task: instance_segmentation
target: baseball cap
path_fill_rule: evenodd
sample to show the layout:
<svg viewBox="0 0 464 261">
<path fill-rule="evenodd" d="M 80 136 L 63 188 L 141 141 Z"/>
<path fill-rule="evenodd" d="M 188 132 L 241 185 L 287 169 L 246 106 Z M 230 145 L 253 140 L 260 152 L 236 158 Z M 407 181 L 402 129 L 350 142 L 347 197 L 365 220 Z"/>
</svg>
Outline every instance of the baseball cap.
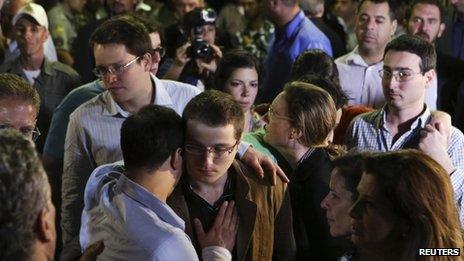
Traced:
<svg viewBox="0 0 464 261">
<path fill-rule="evenodd" d="M 47 30 L 48 28 L 48 19 L 46 13 L 44 9 L 41 5 L 33 3 L 29 3 L 20 9 L 17 14 L 13 17 L 12 22 L 14 26 L 20 18 L 27 15 L 33 18 L 39 25 L 44 26 Z"/>
</svg>

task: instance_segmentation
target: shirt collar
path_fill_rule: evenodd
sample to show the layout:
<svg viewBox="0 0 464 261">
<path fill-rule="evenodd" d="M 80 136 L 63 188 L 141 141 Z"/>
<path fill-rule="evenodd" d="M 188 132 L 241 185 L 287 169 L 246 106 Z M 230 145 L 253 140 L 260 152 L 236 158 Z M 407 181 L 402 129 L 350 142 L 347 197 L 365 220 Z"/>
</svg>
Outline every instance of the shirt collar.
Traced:
<svg viewBox="0 0 464 261">
<path fill-rule="evenodd" d="M 154 102 L 155 105 L 159 105 L 171 108 L 175 107 L 174 106 L 171 97 L 167 91 L 166 87 L 162 81 L 156 77 L 152 75 L 152 78 L 154 82 L 154 93 L 155 97 Z"/>
<path fill-rule="evenodd" d="M 347 63 L 351 65 L 356 65 L 365 67 L 369 67 L 369 66 L 360 55 L 359 52 L 359 46 L 356 46 L 348 55 L 347 59 Z M 383 60 L 379 62 L 373 65 L 378 65 L 383 63 Z M 371 66 L 373 66 L 372 64 Z"/>
<path fill-rule="evenodd" d="M 426 104 L 424 102 L 424 108 L 420 115 L 417 117 L 415 121 L 411 123 L 410 129 L 422 128 L 426 127 L 425 126 L 429 121 L 431 114 L 431 113 Z M 378 129 L 382 128 L 386 129 L 386 117 L 388 112 L 387 110 L 387 106 L 386 103 L 382 109 L 381 109 L 375 124 Z"/>
<path fill-rule="evenodd" d="M 44 61 L 40 69 L 44 74 L 51 76 L 56 76 L 57 74 L 56 70 L 53 67 L 53 62 L 49 61 L 46 57 L 44 57 Z M 22 65 L 19 56 L 18 58 L 14 60 L 12 68 L 13 68 L 13 72 L 17 74 L 21 74 L 23 70 L 23 66 Z"/>
<path fill-rule="evenodd" d="M 298 14 L 288 23 L 285 26 L 283 30 L 278 30 L 280 29 L 276 28 L 276 36 L 279 35 L 281 37 L 283 37 L 287 39 L 290 38 L 297 29 L 300 24 L 304 19 L 305 17 L 304 12 L 300 10 Z"/>
<path fill-rule="evenodd" d="M 165 106 L 170 108 L 174 107 L 170 96 L 166 89 L 166 88 L 162 81 L 153 75 L 151 75 L 152 79 L 152 88 L 154 89 L 153 94 L 155 97 L 153 104 L 158 105 Z M 129 117 L 131 114 L 125 110 L 115 102 L 110 93 L 107 91 L 102 95 L 106 105 L 106 114 L 104 111 L 103 115 L 113 116 L 120 115 L 125 118 Z"/>
<path fill-rule="evenodd" d="M 171 225 L 179 228 L 185 231 L 185 223 L 166 203 L 161 201 L 154 195 L 148 191 L 143 187 L 129 179 L 126 175 L 121 175 L 116 186 L 117 190 L 119 190 L 126 195 L 152 211 L 159 217 L 164 221 Z"/>
</svg>

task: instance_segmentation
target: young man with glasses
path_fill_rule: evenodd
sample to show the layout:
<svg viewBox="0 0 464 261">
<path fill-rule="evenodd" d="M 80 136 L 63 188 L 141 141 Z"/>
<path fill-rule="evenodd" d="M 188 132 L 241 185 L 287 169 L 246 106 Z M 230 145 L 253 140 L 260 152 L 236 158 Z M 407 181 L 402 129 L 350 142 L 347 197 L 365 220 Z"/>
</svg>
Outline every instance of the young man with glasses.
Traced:
<svg viewBox="0 0 464 261">
<path fill-rule="evenodd" d="M 159 62 L 160 57 L 158 53 L 154 54 L 152 50 L 160 47 L 151 43 L 148 31 L 140 21 L 130 16 L 114 17 L 105 22 L 96 30 L 91 39 L 96 63 L 96 73 L 101 76 L 101 84 L 107 90 L 76 109 L 70 116 L 64 149 L 62 188 L 62 223 L 64 248 L 61 257 L 71 258 L 79 252 L 78 241 L 78 233 L 80 222 L 80 215 L 84 204 L 83 199 L 85 184 L 89 176 L 94 169 L 101 165 L 121 160 L 120 139 L 119 130 L 123 121 L 143 107 L 150 104 L 161 105 L 172 109 L 181 114 L 186 104 L 200 92 L 197 88 L 180 82 L 158 79 L 152 74 L 153 64 Z M 273 173 L 277 170 L 269 160 L 244 146 L 241 153 L 253 167 L 262 170 L 259 164 L 264 164 Z"/>
<path fill-rule="evenodd" d="M 173 109 L 180 115 L 186 103 L 200 91 L 195 88 L 179 82 L 160 80 L 151 74 L 153 64 L 159 62 L 160 57 L 152 52 L 153 47 L 151 43 L 148 31 L 140 21 L 130 16 L 123 16 L 108 20 L 98 27 L 91 39 L 96 63 L 95 74 L 100 77 L 99 83 L 106 90 L 81 106 L 70 115 L 64 150 L 62 189 L 62 209 L 63 249 L 62 256 L 71 258 L 78 253 L 78 243 L 77 239 L 83 202 L 83 196 L 85 184 L 91 172 L 100 165 L 117 161 L 122 159 L 119 130 L 123 121 L 144 106 L 151 104 L 162 105 Z"/>
<path fill-rule="evenodd" d="M 40 132 L 36 125 L 37 120 L 40 107 L 40 98 L 37 90 L 30 85 L 26 80 L 14 74 L 4 73 L 0 75 L 0 130 L 5 129 L 15 129 L 26 137 L 34 141 L 36 141 L 40 134 Z"/>
<path fill-rule="evenodd" d="M 239 219 L 239 225 L 235 245 L 232 249 L 233 260 L 293 260 L 295 252 L 295 244 L 293 236 L 291 210 L 289 198 L 285 184 L 279 181 L 273 187 L 269 179 L 260 180 L 256 174 L 239 160 L 235 160 L 238 144 L 242 135 L 244 123 L 244 115 L 240 106 L 230 95 L 217 91 L 206 91 L 193 98 L 187 105 L 183 114 L 183 121 L 186 134 L 184 149 L 185 173 L 167 202 L 186 223 L 186 231 L 200 255 L 201 248 L 196 235 L 192 229 L 194 225 L 202 225 L 205 231 L 211 231 L 214 221 L 221 205 L 225 202 L 235 201 Z"/>
<path fill-rule="evenodd" d="M 350 148 L 356 148 L 362 150 L 387 151 L 411 148 L 419 149 L 433 158 L 449 173 L 460 215 L 461 223 L 464 223 L 464 212 L 462 208 L 462 204 L 464 189 L 464 135 L 457 129 L 452 126 L 449 139 L 443 124 L 439 123 L 431 123 L 431 113 L 424 101 L 427 86 L 435 78 L 436 55 L 434 46 L 418 36 L 403 35 L 389 42 L 385 50 L 383 68 L 380 72 L 383 90 L 386 102 L 385 106 L 381 109 L 361 115 L 353 120 L 347 132 L 346 144 Z"/>
<path fill-rule="evenodd" d="M 86 186 L 85 195 L 85 205 L 82 217 L 83 222 L 80 231 L 80 242 L 83 249 L 94 242 L 104 239 L 105 249 L 99 257 L 104 260 L 117 258 L 123 260 L 198 260 L 194 247 L 185 232 L 185 223 L 166 203 L 167 198 L 171 193 L 182 175 L 183 157 L 182 149 L 184 133 L 181 117 L 173 110 L 162 106 L 149 105 L 125 120 L 121 128 L 121 147 L 124 163 L 118 162 L 101 166 L 92 173 Z M 234 245 L 238 224 L 238 219 L 233 202 L 222 204 L 212 230 L 205 234 L 199 226 L 195 228 L 202 246 L 202 260 L 231 260 L 230 252 Z M 117 216 L 113 213 L 123 213 Z"/>
</svg>

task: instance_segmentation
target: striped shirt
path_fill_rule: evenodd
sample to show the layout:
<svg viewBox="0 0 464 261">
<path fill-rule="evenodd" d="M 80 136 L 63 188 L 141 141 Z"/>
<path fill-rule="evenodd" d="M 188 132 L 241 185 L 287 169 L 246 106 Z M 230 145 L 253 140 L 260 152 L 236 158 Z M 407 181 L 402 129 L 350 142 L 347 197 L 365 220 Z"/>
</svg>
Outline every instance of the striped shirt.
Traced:
<svg viewBox="0 0 464 261">
<path fill-rule="evenodd" d="M 71 115 L 66 136 L 62 183 L 62 218 L 63 240 L 66 249 L 66 244 L 79 234 L 80 218 L 84 202 L 83 198 L 85 185 L 90 175 L 95 168 L 101 165 L 122 160 L 122 153 L 120 147 L 120 129 L 123 122 L 130 114 L 122 109 L 113 99 L 107 90 L 76 109 Z M 189 101 L 201 91 L 193 86 L 178 82 L 158 79 L 153 76 L 155 98 L 153 104 L 165 106 L 174 110 L 181 115 L 184 108 Z"/>
<path fill-rule="evenodd" d="M 392 151 L 409 148 L 417 148 L 420 140 L 420 132 L 431 119 L 431 115 L 430 111 L 427 107 L 420 116 L 411 124 L 410 129 L 403 134 L 394 142 L 392 137 L 389 132 L 386 125 L 386 113 L 385 108 L 360 115 L 353 120 L 347 131 L 346 144 L 349 148 L 355 148 L 363 150 L 382 151 Z M 464 136 L 462 132 L 453 126 L 451 130 L 451 136 L 447 148 L 447 152 L 456 170 L 451 174 L 450 179 L 455 195 L 454 194 L 459 210 L 460 223 L 464 225 L 464 208 L 462 207 L 464 190 Z"/>
</svg>

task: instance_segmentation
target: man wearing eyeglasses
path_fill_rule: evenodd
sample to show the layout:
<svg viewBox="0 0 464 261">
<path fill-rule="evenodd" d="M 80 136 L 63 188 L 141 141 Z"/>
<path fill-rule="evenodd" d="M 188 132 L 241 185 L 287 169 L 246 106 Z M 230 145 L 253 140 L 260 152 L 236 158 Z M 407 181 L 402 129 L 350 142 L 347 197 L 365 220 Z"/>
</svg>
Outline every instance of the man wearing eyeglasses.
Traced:
<svg viewBox="0 0 464 261">
<path fill-rule="evenodd" d="M 279 181 L 272 187 L 269 179 L 260 180 L 254 172 L 240 161 L 235 159 L 239 142 L 243 133 L 244 117 L 240 105 L 227 94 L 211 90 L 200 94 L 192 99 L 187 105 L 182 115 L 186 134 L 184 148 L 185 171 L 181 180 L 167 202 L 186 223 L 186 232 L 190 237 L 200 257 L 201 247 L 192 227 L 202 224 L 205 231 L 210 231 L 221 205 L 225 202 L 235 201 L 239 219 L 239 225 L 235 245 L 232 251 L 233 260 L 294 260 L 295 249 L 290 203 L 285 184 Z"/>
<path fill-rule="evenodd" d="M 62 183 L 62 222 L 64 248 L 62 254 L 67 259 L 72 258 L 78 248 L 77 239 L 80 222 L 80 214 L 83 207 L 83 197 L 85 184 L 91 172 L 97 167 L 101 165 L 121 160 L 120 139 L 119 130 L 124 119 L 135 113 L 141 108 L 149 104 L 161 105 L 173 109 L 180 115 L 188 101 L 200 92 L 196 87 L 174 81 L 160 80 L 149 72 L 154 69 L 152 65 L 160 60 L 159 52 L 153 53 L 153 48 L 146 28 L 137 20 L 130 16 L 114 17 L 105 22 L 96 30 L 91 39 L 96 63 L 95 73 L 99 76 L 106 91 L 82 105 L 71 114 L 65 141 Z M 248 158 L 253 166 L 260 168 L 258 163 L 265 164 L 275 171 L 271 162 L 261 156 L 249 152 L 245 145 L 242 155 L 247 151 L 244 156 Z"/>
<path fill-rule="evenodd" d="M 14 129 L 21 133 L 28 138 L 35 141 L 39 137 L 40 133 L 36 125 L 40 104 L 40 98 L 36 89 L 31 86 L 28 82 L 19 76 L 7 73 L 0 74 L 0 130 L 5 129 Z"/>
<path fill-rule="evenodd" d="M 435 76 L 436 55 L 434 46 L 418 36 L 408 35 L 402 35 L 386 45 L 383 68 L 380 72 L 382 79 L 382 85 L 386 103 L 382 109 L 364 114 L 354 119 L 347 132 L 346 143 L 348 147 L 362 150 L 389 151 L 410 148 L 419 149 L 433 158 L 449 173 L 460 215 L 461 224 L 464 224 L 464 211 L 462 204 L 464 189 L 464 135 L 458 130 L 452 126 L 449 139 L 442 123 L 431 123 L 431 113 L 424 101 L 426 89 Z"/>
<path fill-rule="evenodd" d="M 195 87 L 176 82 L 160 80 L 153 76 L 150 72 L 157 69 L 152 64 L 158 63 L 160 58 L 157 53 L 153 53 L 153 49 L 148 32 L 142 23 L 129 16 L 124 16 L 110 19 L 97 28 L 91 38 L 96 64 L 94 72 L 100 78 L 99 82 L 106 91 L 85 103 L 71 114 L 68 127 L 64 149 L 63 173 L 62 182 L 62 211 L 63 247 L 62 258 L 69 259 L 74 257 L 78 252 L 78 242 L 77 238 L 80 222 L 80 215 L 83 205 L 83 196 L 85 184 L 90 174 L 97 166 L 121 160 L 119 130 L 124 119 L 135 113 L 142 107 L 149 104 L 162 105 L 173 109 L 180 114 L 187 102 L 199 92 Z"/>
<path fill-rule="evenodd" d="M 21 8 L 13 18 L 12 22 L 17 33 L 16 37 L 21 55 L 17 58 L 4 64 L 0 68 L 0 72 L 4 72 L 13 73 L 19 75 L 28 81 L 38 92 L 42 101 L 38 118 L 37 124 L 44 135 L 36 142 L 39 152 L 42 152 L 45 139 L 52 117 L 53 111 L 67 94 L 80 83 L 80 76 L 70 67 L 62 63 L 49 61 L 45 56 L 44 49 L 44 43 L 49 38 L 47 16 L 42 6 L 33 3 L 29 3 Z"/>
</svg>

